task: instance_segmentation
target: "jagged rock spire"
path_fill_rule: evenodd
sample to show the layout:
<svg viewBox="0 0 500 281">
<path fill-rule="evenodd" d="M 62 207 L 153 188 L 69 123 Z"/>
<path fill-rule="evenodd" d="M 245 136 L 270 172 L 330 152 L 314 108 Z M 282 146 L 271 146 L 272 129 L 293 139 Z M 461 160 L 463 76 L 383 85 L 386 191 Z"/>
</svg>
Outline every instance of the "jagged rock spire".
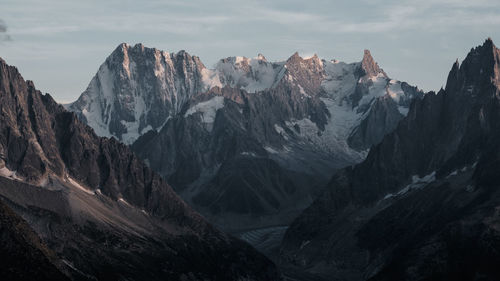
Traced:
<svg viewBox="0 0 500 281">
<path fill-rule="evenodd" d="M 302 59 L 297 51 L 292 55 L 292 56 L 288 58 L 287 62 L 294 62 Z"/>
<path fill-rule="evenodd" d="M 458 59 L 453 65 L 448 76 L 446 88 L 447 91 L 458 92 L 460 88 L 470 92 L 474 89 L 478 89 L 489 84 L 492 80 L 496 81 L 496 86 L 500 85 L 500 52 L 493 42 L 491 38 L 487 38 L 483 44 L 472 49 L 460 65 Z"/>
<path fill-rule="evenodd" d="M 385 72 L 380 68 L 373 58 L 369 50 L 365 49 L 363 59 L 361 63 L 361 68 L 367 76 L 375 76 L 381 73 L 385 76 L 387 76 Z"/>
</svg>

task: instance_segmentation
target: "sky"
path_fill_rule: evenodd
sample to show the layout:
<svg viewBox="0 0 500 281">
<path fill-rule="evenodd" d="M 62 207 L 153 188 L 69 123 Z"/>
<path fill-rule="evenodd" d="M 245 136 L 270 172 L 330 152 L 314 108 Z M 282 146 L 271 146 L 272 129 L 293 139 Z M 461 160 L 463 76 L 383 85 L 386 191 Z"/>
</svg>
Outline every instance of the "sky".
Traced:
<svg viewBox="0 0 500 281">
<path fill-rule="evenodd" d="M 256 57 L 261 52 L 270 61 L 285 60 L 297 50 L 301 56 L 317 55 L 325 59 L 336 59 L 347 62 L 356 62 L 362 59 L 364 49 L 369 49 L 373 57 L 391 78 L 405 81 L 426 91 L 437 90 L 444 85 L 451 66 L 456 59 L 462 60 L 472 47 L 482 44 L 488 36 L 500 46 L 500 1 L 496 0 L 386 0 L 358 0 L 346 1 L 324 0 L 277 0 L 273 1 L 245 0 L 138 1 L 96 0 L 75 1 L 69 0 L 0 0 L 0 56 L 10 64 L 18 67 L 25 79 L 33 80 L 37 88 L 52 95 L 58 101 L 64 103 L 76 100 L 109 54 L 122 42 L 133 44 L 139 43 L 169 52 L 184 50 L 199 57 L 208 68 L 213 67 L 219 59 L 230 56 Z"/>
</svg>

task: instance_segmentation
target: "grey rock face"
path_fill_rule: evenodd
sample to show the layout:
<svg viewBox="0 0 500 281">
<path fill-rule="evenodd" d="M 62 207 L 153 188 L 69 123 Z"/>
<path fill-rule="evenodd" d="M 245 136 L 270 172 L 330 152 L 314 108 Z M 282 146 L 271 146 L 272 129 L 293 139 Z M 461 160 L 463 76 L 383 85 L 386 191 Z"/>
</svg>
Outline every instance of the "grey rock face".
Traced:
<svg viewBox="0 0 500 281">
<path fill-rule="evenodd" d="M 321 84 L 324 79 L 325 74 L 322 61 L 315 55 L 308 59 L 304 59 L 296 52 L 286 61 L 285 65 L 287 69 L 288 74 L 297 82 L 306 93 L 317 94 L 321 92 Z"/>
<path fill-rule="evenodd" d="M 361 63 L 361 71 L 362 69 L 364 75 L 373 76 L 375 76 L 379 74 L 382 74 L 387 77 L 386 73 L 380 68 L 371 55 L 371 52 L 368 50 L 364 50 L 364 54 L 363 59 Z"/>
<path fill-rule="evenodd" d="M 82 123 L 75 115 L 56 103 L 48 94 L 43 95 L 35 89 L 31 82 L 25 82 L 17 70 L 0 60 L 0 195 L 17 214 L 23 217 L 57 256 L 57 260 L 65 265 L 64 269 L 73 279 L 96 280 L 275 280 L 279 278 L 275 267 L 270 261 L 246 244 L 215 229 L 181 200 L 164 180 L 134 155 L 128 147 L 114 139 L 109 139 L 96 136 L 93 129 Z"/>
<path fill-rule="evenodd" d="M 326 280 L 334 276 L 339 280 L 443 280 L 458 279 L 469 280 L 480 276 L 486 280 L 495 280 L 500 274 L 494 265 L 498 260 L 498 213 L 494 210 L 498 203 L 498 150 L 500 105 L 498 101 L 500 52 L 489 38 L 483 45 L 472 50 L 460 66 L 457 62 L 450 71 L 446 88 L 437 93 L 427 93 L 423 99 L 414 101 L 407 116 L 400 122 L 395 131 L 384 137 L 381 143 L 372 148 L 365 161 L 355 166 L 342 170 L 333 177 L 325 192 L 297 218 L 287 231 L 281 250 L 282 264 L 298 270 L 303 270 Z"/>
<path fill-rule="evenodd" d="M 207 89 L 204 81 L 205 67 L 197 57 L 193 57 L 184 51 L 173 54 L 145 47 L 141 43 L 132 47 L 126 44 L 121 44 L 107 59 L 80 98 L 68 107 L 72 111 L 78 112 L 81 118 L 95 130 L 100 136 L 114 136 L 126 143 L 130 144 L 144 131 L 161 128 L 169 117 L 173 116 L 179 112 L 186 101 L 194 95 Z"/>
<path fill-rule="evenodd" d="M 262 145 L 267 144 L 282 148 L 285 144 L 281 136 L 274 128 L 271 118 L 279 122 L 288 116 L 304 116 L 312 108 L 317 108 L 326 114 L 326 110 L 312 100 L 308 103 L 294 104 L 293 91 L 282 89 L 283 85 L 271 93 L 254 95 L 230 88 L 214 89 L 208 94 L 208 101 L 218 98 L 224 99 L 224 107 L 216 112 L 213 124 L 204 123 L 203 115 L 208 113 L 197 112 L 186 117 L 178 117 L 171 119 L 159 133 L 145 134 L 132 146 L 139 156 L 147 159 L 152 167 L 156 167 L 161 173 L 169 175 L 168 179 L 186 199 L 198 206 L 205 215 L 212 214 L 215 222 L 222 221 L 217 218 L 228 213 L 251 216 L 275 213 L 286 205 L 290 208 L 301 203 L 303 209 L 311 200 L 312 192 L 304 189 L 311 188 L 305 180 L 312 177 L 299 171 L 287 170 L 268 157 L 270 153 Z M 248 197 L 242 196 L 245 192 L 255 194 L 256 200 L 246 202 L 247 208 L 239 209 L 223 206 L 233 200 L 228 197 L 230 193 L 244 201 L 248 201 Z M 304 178 L 298 188 L 286 187 L 288 178 L 283 175 L 303 174 Z M 275 204 L 269 206 L 265 194 L 274 185 L 280 186 L 281 190 L 276 194 Z M 230 221 L 224 220 L 223 225 L 232 227 Z M 217 186 L 219 181 L 224 182 L 226 186 Z M 265 177 L 256 181 L 257 174 Z M 259 208 L 260 203 L 269 207 Z M 283 173 L 282 177 L 273 173 Z M 284 103 L 275 102 L 279 99 Z M 283 104 L 290 103 L 289 107 Z M 275 112 L 274 116 L 268 113 Z M 272 178 L 265 179 L 266 175 Z M 301 198 L 299 194 L 306 195 Z"/>
<path fill-rule="evenodd" d="M 370 148 L 372 144 L 376 144 L 380 142 L 387 133 L 395 129 L 400 120 L 404 117 L 399 111 L 396 102 L 386 95 L 383 98 L 377 99 L 371 107 L 365 119 L 363 119 L 359 126 L 355 128 L 349 137 L 348 140 L 351 147 L 361 150 Z"/>
</svg>

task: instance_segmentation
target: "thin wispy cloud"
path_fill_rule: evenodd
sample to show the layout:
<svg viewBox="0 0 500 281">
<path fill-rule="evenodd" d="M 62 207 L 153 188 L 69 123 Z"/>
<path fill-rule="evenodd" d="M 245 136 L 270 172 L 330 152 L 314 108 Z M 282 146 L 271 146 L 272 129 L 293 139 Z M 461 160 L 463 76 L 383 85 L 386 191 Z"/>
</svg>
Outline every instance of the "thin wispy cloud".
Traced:
<svg viewBox="0 0 500 281">
<path fill-rule="evenodd" d="M 7 31 L 7 27 L 5 23 L 0 19 L 0 33 L 5 33 Z"/>
<path fill-rule="evenodd" d="M 410 3 L 398 3 L 382 5 L 370 10 L 371 20 L 353 20 L 349 18 L 343 18 L 336 16 L 340 13 L 325 14 L 319 11 L 315 13 L 310 12 L 290 11 L 281 11 L 270 8 L 264 10 L 260 7 L 260 15 L 258 19 L 305 30 L 335 34 L 340 33 L 379 33 L 399 31 L 424 30 L 431 32 L 444 32 L 449 28 L 465 26 L 470 27 L 479 27 L 500 23 L 500 3 L 492 1 L 482 1 L 471 3 L 459 0 L 448 0 L 443 2 L 429 1 Z M 488 8 L 495 7 L 498 9 L 480 11 L 470 8 Z"/>
<path fill-rule="evenodd" d="M 0 20 L 0 42 L 5 41 L 10 41 L 12 40 L 9 34 L 7 33 L 8 29 L 6 24 L 1 18 Z"/>
<path fill-rule="evenodd" d="M 88 5 L 82 4 L 68 12 L 71 7 L 67 5 L 61 5 L 61 1 L 51 0 L 46 3 L 44 9 L 33 5 L 27 6 L 28 14 L 44 12 L 51 16 L 23 22 L 21 19 L 20 24 L 12 28 L 12 34 L 29 35 L 50 35 L 80 31 L 140 32 L 153 33 L 161 32 L 175 34 L 191 33 L 194 35 L 210 31 L 214 32 L 245 24 L 249 27 L 254 23 L 265 22 L 278 25 L 286 31 L 297 30 L 328 33 L 364 33 L 402 31 L 434 27 L 441 31 L 454 26 L 483 26 L 500 22 L 499 2 L 486 0 L 473 1 L 451 0 L 437 1 L 425 0 L 417 2 L 403 1 L 404 2 L 380 1 L 370 2 L 369 15 L 364 19 L 343 16 L 347 11 L 337 10 L 333 4 L 331 10 L 323 9 L 305 11 L 276 9 L 265 2 L 245 1 L 234 1 L 223 9 L 214 9 L 198 1 L 189 3 L 153 1 L 143 5 L 154 9 L 116 9 L 116 3 L 102 4 L 97 11 L 92 11 L 94 1 L 88 1 Z M 200 9 L 206 9 L 208 12 L 200 14 Z M 452 20 L 457 17 L 461 17 L 460 21 Z M 167 8 L 182 7 L 179 10 Z M 485 11 L 479 11 L 475 9 L 488 9 Z M 33 9 L 33 13 L 29 13 L 29 9 Z"/>
</svg>

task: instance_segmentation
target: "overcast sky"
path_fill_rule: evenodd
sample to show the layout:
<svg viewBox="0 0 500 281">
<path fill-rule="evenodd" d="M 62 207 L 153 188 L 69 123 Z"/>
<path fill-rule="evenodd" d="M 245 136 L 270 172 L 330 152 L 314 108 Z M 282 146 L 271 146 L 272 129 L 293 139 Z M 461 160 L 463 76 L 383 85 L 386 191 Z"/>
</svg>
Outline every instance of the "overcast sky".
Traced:
<svg viewBox="0 0 500 281">
<path fill-rule="evenodd" d="M 142 1 L 92 0 L 80 1 L 58 0 L 0 0 L 0 57 L 19 68 L 25 79 L 33 80 L 41 91 L 50 93 L 60 102 L 74 101 L 85 88 L 107 56 L 122 42 L 133 44 L 141 42 L 147 46 L 175 53 L 182 49 L 200 57 L 207 67 L 212 67 L 220 58 L 237 55 L 253 57 L 262 52 L 269 60 L 284 60 L 297 51 L 304 56 L 316 53 L 323 58 L 353 62 L 361 60 L 364 49 L 370 49 L 376 61 L 392 78 L 408 82 L 425 90 L 437 90 L 444 85 L 446 77 L 455 59 L 463 59 L 471 47 L 481 44 L 489 36 L 500 46 L 500 0 L 494 0 L 393 0 L 388 1 L 376 0 L 344 1 L 318 0 L 297 1 L 291 0 L 265 1 L 241 0 Z"/>
</svg>

